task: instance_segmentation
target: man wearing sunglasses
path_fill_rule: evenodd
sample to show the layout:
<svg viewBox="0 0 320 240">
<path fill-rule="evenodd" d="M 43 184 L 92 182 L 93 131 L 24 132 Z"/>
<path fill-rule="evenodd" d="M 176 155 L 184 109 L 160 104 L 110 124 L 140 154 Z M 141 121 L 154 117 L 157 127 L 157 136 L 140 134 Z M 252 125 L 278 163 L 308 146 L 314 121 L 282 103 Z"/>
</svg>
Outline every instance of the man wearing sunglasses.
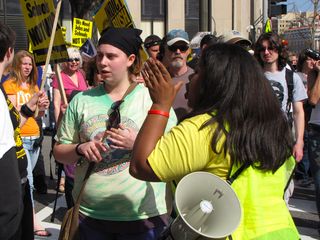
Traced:
<svg viewBox="0 0 320 240">
<path fill-rule="evenodd" d="M 183 30 L 179 29 L 174 29 L 167 33 L 167 34 L 163 40 L 162 46 L 160 48 L 160 58 L 163 64 L 165 65 L 173 80 L 173 83 L 176 83 L 180 81 L 184 81 L 184 85 L 181 88 L 177 94 L 173 107 L 177 116 L 179 120 L 187 113 L 191 110 L 187 104 L 187 100 L 185 99 L 186 87 L 185 87 L 188 80 L 189 75 L 193 73 L 193 69 L 187 66 L 187 58 L 190 53 L 189 42 L 189 38 L 188 33 Z"/>
<path fill-rule="evenodd" d="M 303 154 L 303 149 L 304 119 L 303 101 L 307 99 L 307 95 L 301 78 L 295 73 L 286 70 L 287 58 L 287 51 L 280 38 L 276 33 L 264 33 L 258 39 L 255 46 L 255 56 L 263 68 L 264 72 L 280 102 L 282 109 L 285 113 L 289 113 L 289 110 L 292 104 L 293 110 L 293 119 L 295 130 L 295 139 L 296 141 L 293 150 L 293 154 L 297 162 L 301 161 Z M 293 75 L 292 85 L 288 79 L 288 78 L 289 73 Z"/>
<path fill-rule="evenodd" d="M 303 102 L 308 98 L 301 78 L 297 74 L 286 68 L 288 57 L 287 51 L 280 37 L 275 33 L 262 33 L 258 39 L 255 45 L 254 55 L 263 68 L 266 77 L 269 81 L 275 93 L 279 100 L 283 112 L 287 114 L 289 123 L 291 123 L 290 118 L 290 109 L 292 105 L 295 140 L 295 144 L 292 150 L 292 154 L 295 158 L 297 162 L 300 162 L 303 156 L 303 150 L 304 142 L 303 140 L 305 123 L 304 116 Z M 294 190 L 294 185 L 292 180 L 285 193 L 285 199 L 287 203 Z"/>
</svg>

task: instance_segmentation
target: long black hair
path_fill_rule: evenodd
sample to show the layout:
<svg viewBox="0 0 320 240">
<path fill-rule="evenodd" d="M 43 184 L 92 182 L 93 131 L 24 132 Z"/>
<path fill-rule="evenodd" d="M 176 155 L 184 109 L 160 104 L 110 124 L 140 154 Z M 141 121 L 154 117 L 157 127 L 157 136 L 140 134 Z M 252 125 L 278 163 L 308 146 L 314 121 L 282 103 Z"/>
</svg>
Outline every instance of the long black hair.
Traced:
<svg viewBox="0 0 320 240">
<path fill-rule="evenodd" d="M 282 42 L 282 40 L 278 34 L 274 33 L 264 33 L 259 36 L 259 37 L 255 44 L 254 49 L 254 56 L 255 56 L 262 67 L 264 66 L 264 62 L 261 58 L 260 53 L 262 46 L 263 41 L 268 41 L 270 46 L 271 46 L 277 50 L 279 55 L 278 60 L 278 70 L 281 71 L 286 66 L 288 58 L 288 54 L 287 50 L 285 46 Z"/>
<path fill-rule="evenodd" d="M 249 163 L 255 167 L 262 170 L 275 172 L 285 161 L 290 156 L 293 143 L 292 135 L 285 116 L 281 109 L 279 102 L 274 93 L 270 84 L 264 75 L 261 68 L 256 60 L 245 50 L 239 46 L 227 44 L 216 44 L 210 46 L 204 50 L 200 59 L 199 68 L 200 87 L 198 99 L 193 111 L 187 117 L 208 113 L 213 117 L 201 127 L 213 127 L 213 136 L 211 145 L 214 152 L 219 153 L 230 154 L 232 162 L 239 164 Z M 217 144 L 225 134 L 226 138 L 222 149 L 217 149 Z"/>
</svg>

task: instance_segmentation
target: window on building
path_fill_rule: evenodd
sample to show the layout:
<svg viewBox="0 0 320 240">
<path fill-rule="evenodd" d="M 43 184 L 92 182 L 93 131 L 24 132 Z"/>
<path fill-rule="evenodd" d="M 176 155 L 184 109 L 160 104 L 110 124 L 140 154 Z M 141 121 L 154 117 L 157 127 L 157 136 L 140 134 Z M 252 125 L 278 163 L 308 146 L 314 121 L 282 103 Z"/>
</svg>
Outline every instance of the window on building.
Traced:
<svg viewBox="0 0 320 240">
<path fill-rule="evenodd" d="M 141 16 L 142 20 L 164 20 L 165 12 L 165 0 L 151 0 L 153 1 L 147 0 L 142 0 L 141 3 Z"/>
<path fill-rule="evenodd" d="M 5 0 L 6 2 L 6 13 L 9 14 L 15 15 L 19 15 L 23 14 L 21 12 L 21 8 L 19 0 Z"/>
<path fill-rule="evenodd" d="M 199 1 L 189 0 L 185 0 L 185 31 L 188 32 L 190 39 L 198 32 L 200 28 L 199 19 L 199 8 L 200 6 Z"/>
<path fill-rule="evenodd" d="M 4 1 L 6 0 L 0 0 L 0 12 L 4 12 Z"/>
</svg>

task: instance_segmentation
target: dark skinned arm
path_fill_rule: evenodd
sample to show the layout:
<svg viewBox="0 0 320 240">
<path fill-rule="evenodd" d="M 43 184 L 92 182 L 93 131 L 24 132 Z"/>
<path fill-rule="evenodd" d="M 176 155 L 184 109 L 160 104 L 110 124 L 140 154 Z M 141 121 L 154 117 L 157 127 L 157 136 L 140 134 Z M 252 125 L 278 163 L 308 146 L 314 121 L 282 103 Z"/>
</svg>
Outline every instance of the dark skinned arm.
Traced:
<svg viewBox="0 0 320 240">
<path fill-rule="evenodd" d="M 129 171 L 131 175 L 138 179 L 148 181 L 161 181 L 156 175 L 149 164 L 147 159 L 148 157 L 154 149 L 158 141 L 164 133 L 167 124 L 168 118 L 162 115 L 148 114 L 137 136 L 133 149 L 132 157 Z M 172 80 L 168 72 L 160 62 L 149 59 L 146 63 L 142 72 L 146 85 L 149 90 L 150 95 L 153 102 L 151 109 L 169 112 L 175 97 L 182 85 L 182 81 L 175 85 L 172 84 Z"/>
</svg>

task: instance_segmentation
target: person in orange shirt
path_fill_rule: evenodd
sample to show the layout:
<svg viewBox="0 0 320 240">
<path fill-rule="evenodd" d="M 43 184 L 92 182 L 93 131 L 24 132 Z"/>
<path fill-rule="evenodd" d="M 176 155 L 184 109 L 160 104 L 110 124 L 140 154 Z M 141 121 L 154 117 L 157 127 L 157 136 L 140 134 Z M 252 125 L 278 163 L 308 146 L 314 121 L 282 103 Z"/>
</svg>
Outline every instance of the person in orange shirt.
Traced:
<svg viewBox="0 0 320 240">
<path fill-rule="evenodd" d="M 33 56 L 29 52 L 22 50 L 16 53 L 13 60 L 12 67 L 12 71 L 8 80 L 3 83 L 3 86 L 10 100 L 18 111 L 20 111 L 21 107 L 31 99 L 33 95 L 39 91 L 37 84 L 38 73 Z M 33 175 L 32 171 L 36 164 L 39 155 L 40 149 L 39 143 L 40 131 L 39 127 L 34 117 L 30 117 L 22 127 L 21 130 L 21 134 L 24 148 L 27 154 L 28 164 L 27 170 L 28 174 L 27 176 L 30 186 L 31 198 L 34 206 L 33 197 Z M 34 231 L 35 235 L 44 236 L 52 235 L 43 228 L 37 220 L 34 212 Z M 37 116 L 40 117 L 43 113 L 40 108 L 40 114 Z"/>
</svg>

